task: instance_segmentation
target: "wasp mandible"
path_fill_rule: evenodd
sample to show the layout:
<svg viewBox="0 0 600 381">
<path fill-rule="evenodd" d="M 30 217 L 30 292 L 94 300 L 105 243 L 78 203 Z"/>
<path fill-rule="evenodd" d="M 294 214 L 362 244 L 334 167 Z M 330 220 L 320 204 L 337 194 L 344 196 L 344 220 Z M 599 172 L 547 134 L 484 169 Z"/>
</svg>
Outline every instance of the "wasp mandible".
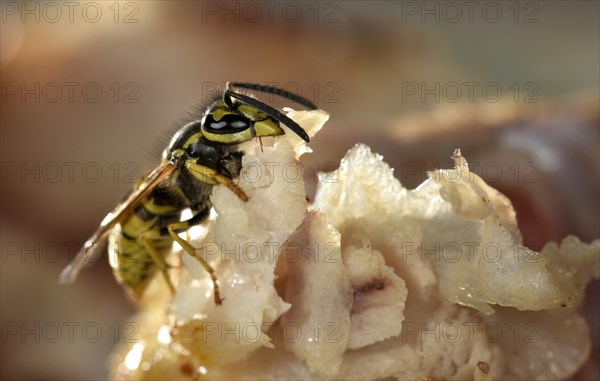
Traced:
<svg viewBox="0 0 600 381">
<path fill-rule="evenodd" d="M 242 200 L 247 202 L 248 196 L 234 182 L 241 172 L 243 152 L 239 151 L 239 145 L 256 137 L 276 136 L 286 134 L 281 127 L 282 123 L 308 143 L 309 137 L 305 130 L 288 117 L 276 109 L 254 98 L 235 91 L 235 88 L 251 90 L 277 95 L 314 110 L 317 106 L 303 97 L 275 87 L 249 83 L 228 83 L 222 96 L 213 102 L 201 116 L 186 124 L 177 131 L 164 151 L 161 164 L 139 183 L 127 198 L 106 216 L 92 236 L 88 239 L 71 264 L 64 269 L 60 276 L 60 283 L 72 283 L 89 259 L 100 241 L 109 233 L 117 229 L 118 234 L 111 234 L 110 248 L 116 254 L 111 263 L 117 278 L 135 297 L 140 299 L 156 272 L 161 271 L 171 292 L 175 292 L 165 259 L 175 241 L 188 253 L 199 261 L 211 277 L 214 288 L 214 301 L 218 306 L 222 303 L 214 270 L 203 258 L 197 256 L 191 244 L 177 234 L 207 220 L 212 206 L 209 198 L 215 185 L 224 185 Z M 181 219 L 182 212 L 187 209 L 191 210 L 193 216 L 185 221 Z"/>
</svg>

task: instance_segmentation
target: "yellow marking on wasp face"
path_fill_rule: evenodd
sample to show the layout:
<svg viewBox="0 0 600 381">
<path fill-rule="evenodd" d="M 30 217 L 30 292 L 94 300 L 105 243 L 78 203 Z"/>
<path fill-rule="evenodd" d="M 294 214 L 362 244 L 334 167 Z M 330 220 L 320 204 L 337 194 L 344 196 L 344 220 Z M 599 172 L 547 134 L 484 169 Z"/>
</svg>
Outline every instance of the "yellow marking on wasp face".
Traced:
<svg viewBox="0 0 600 381">
<path fill-rule="evenodd" d="M 218 122 L 219 121 L 226 115 L 231 114 L 235 114 L 230 111 L 223 109 L 219 108 L 212 110 L 212 115 L 214 120 Z"/>
<path fill-rule="evenodd" d="M 246 117 L 253 121 L 260 121 L 266 119 L 267 119 L 267 115 L 254 107 L 247 105 L 243 104 L 238 107 L 238 111 L 240 112 Z"/>
<path fill-rule="evenodd" d="M 254 128 L 256 132 L 256 136 L 271 136 L 282 135 L 285 133 L 283 129 L 278 126 L 274 121 L 270 119 L 266 119 L 255 123 Z"/>
<path fill-rule="evenodd" d="M 212 141 L 224 143 L 228 144 L 244 142 L 253 138 L 252 130 L 248 128 L 239 132 L 228 134 L 217 134 L 209 132 L 205 130 L 203 134 L 206 138 Z"/>
<path fill-rule="evenodd" d="M 196 143 L 200 140 L 203 135 L 202 132 L 198 132 L 198 133 L 193 134 L 185 143 L 183 146 L 183 149 L 187 149 L 190 145 Z"/>
</svg>

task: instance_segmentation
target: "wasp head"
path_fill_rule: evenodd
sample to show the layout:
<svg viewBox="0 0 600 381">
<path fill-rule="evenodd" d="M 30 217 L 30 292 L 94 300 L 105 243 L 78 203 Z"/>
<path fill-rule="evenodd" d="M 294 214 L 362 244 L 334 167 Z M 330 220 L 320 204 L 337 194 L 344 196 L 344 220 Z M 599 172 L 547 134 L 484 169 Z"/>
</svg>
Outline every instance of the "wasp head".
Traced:
<svg viewBox="0 0 600 381">
<path fill-rule="evenodd" d="M 249 140 L 255 137 L 259 137 L 283 135 L 284 131 L 280 126 L 279 121 L 253 106 L 240 102 L 235 102 L 228 99 L 226 100 L 220 100 L 214 103 L 208 108 L 203 117 L 201 123 L 201 128 L 203 136 L 210 141 L 225 144 L 238 144 Z"/>
<path fill-rule="evenodd" d="M 288 99 L 312 109 L 317 109 L 315 104 L 299 96 L 277 88 L 258 84 L 240 83 L 229 83 L 222 97 L 211 104 L 204 113 L 201 119 L 193 121 L 183 126 L 173 137 L 170 144 L 163 153 L 163 160 L 172 161 L 177 161 L 185 156 L 196 158 L 207 153 L 202 151 L 211 148 L 218 150 L 227 149 L 215 147 L 220 146 L 230 146 L 242 143 L 256 137 L 276 136 L 286 134 L 280 125 L 283 124 L 308 143 L 309 137 L 305 130 L 294 121 L 274 108 L 256 99 L 232 90 L 233 87 L 243 88 L 276 95 Z"/>
</svg>

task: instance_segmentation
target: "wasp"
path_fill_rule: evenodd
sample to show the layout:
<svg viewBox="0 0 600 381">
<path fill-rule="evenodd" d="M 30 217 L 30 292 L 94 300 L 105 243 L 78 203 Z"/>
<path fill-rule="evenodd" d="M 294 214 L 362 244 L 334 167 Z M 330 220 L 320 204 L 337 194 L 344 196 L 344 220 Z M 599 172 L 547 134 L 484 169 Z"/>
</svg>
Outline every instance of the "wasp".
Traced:
<svg viewBox="0 0 600 381">
<path fill-rule="evenodd" d="M 161 272 L 171 292 L 176 292 L 168 273 L 169 266 L 164 259 L 176 241 L 185 251 L 200 262 L 212 279 L 214 300 L 217 305 L 222 304 L 216 275 L 212 267 L 200 256 L 196 256 L 194 247 L 178 235 L 191 227 L 206 221 L 212 207 L 210 196 L 215 185 L 224 185 L 243 201 L 247 201 L 248 197 L 234 181 L 241 173 L 243 152 L 239 150 L 239 145 L 255 138 L 283 135 L 282 123 L 308 143 L 310 137 L 298 124 L 275 108 L 234 89 L 246 89 L 280 96 L 311 109 L 318 108 L 312 102 L 297 95 L 275 87 L 251 83 L 227 83 L 222 96 L 212 102 L 202 115 L 185 124 L 174 135 L 162 155 L 161 164 L 136 185 L 127 198 L 106 216 L 92 236 L 87 240 L 71 264 L 64 269 L 60 276 L 60 282 L 64 284 L 72 283 L 100 243 L 110 232 L 109 245 L 111 263 L 117 280 L 139 300 L 155 275 Z M 190 209 L 193 217 L 182 221 L 182 211 Z"/>
</svg>

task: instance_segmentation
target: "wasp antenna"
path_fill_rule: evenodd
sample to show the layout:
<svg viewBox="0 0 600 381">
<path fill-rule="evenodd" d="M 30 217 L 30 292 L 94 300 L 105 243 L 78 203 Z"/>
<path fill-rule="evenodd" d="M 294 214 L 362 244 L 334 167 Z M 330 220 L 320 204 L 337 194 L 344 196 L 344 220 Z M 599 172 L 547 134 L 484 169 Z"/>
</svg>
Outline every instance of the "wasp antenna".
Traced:
<svg viewBox="0 0 600 381">
<path fill-rule="evenodd" d="M 225 92 L 223 94 L 223 100 L 226 104 L 228 107 L 232 107 L 233 103 L 231 96 L 232 91 L 230 90 L 225 90 Z"/>
<path fill-rule="evenodd" d="M 225 94 L 229 96 L 237 99 L 267 114 L 280 122 L 284 124 L 291 130 L 303 139 L 304 141 L 309 142 L 310 138 L 304 129 L 299 125 L 291 119 L 276 109 L 254 98 L 238 93 L 226 89 Z"/>
<path fill-rule="evenodd" d="M 275 87 L 253 83 L 235 83 L 227 82 L 226 89 L 231 91 L 233 87 L 246 89 L 258 91 L 265 93 L 273 94 L 288 99 L 306 107 L 313 110 L 318 108 L 314 103 L 310 101 L 305 98 L 298 95 Z"/>
</svg>

